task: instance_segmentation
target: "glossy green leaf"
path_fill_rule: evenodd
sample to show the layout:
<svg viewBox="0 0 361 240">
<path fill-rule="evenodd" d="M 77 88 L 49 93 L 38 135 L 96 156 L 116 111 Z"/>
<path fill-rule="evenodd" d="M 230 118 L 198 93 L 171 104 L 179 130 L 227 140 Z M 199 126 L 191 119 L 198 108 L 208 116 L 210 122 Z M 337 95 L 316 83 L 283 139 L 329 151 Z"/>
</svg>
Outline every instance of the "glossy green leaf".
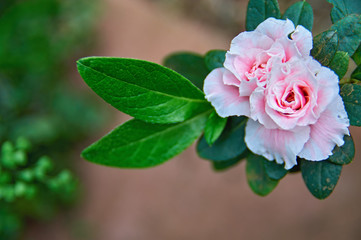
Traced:
<svg viewBox="0 0 361 240">
<path fill-rule="evenodd" d="M 180 122 L 190 118 L 211 108 L 210 104 L 204 99 L 204 94 L 190 82 L 185 78 L 174 71 L 154 63 L 140 60 L 116 58 L 94 57 L 84 58 L 78 61 L 78 69 L 85 82 L 101 97 L 117 109 L 143 121 L 155 123 L 171 123 Z"/>
<path fill-rule="evenodd" d="M 338 38 L 339 43 L 338 50 L 346 52 L 351 56 L 353 55 L 360 44 L 361 42 L 361 16 L 353 14 L 347 16 L 334 24 L 331 28 L 331 30 L 333 30 L 337 32 Z"/>
<path fill-rule="evenodd" d="M 215 111 L 213 112 L 212 112 L 207 121 L 204 134 L 204 137 L 208 144 L 211 145 L 218 139 L 225 127 L 227 122 L 227 118 L 223 118 L 219 117 Z"/>
<path fill-rule="evenodd" d="M 95 163 L 114 167 L 127 168 L 144 168 L 158 165 L 166 161 L 180 153 L 194 142 L 202 132 L 205 126 L 210 110 L 182 122 L 174 124 L 153 124 L 134 119 L 127 122 L 118 127 L 110 133 L 83 151 L 82 157 L 90 161 Z"/>
<path fill-rule="evenodd" d="M 338 76 L 340 80 L 344 77 L 348 69 L 349 61 L 349 57 L 348 53 L 340 51 L 337 51 L 330 63 L 328 67 L 334 71 Z"/>
<path fill-rule="evenodd" d="M 351 78 L 356 79 L 361 81 L 361 65 L 359 65 L 353 72 L 351 76 Z"/>
<path fill-rule="evenodd" d="M 245 129 L 247 118 L 245 117 L 229 117 L 225 128 L 220 137 L 216 140 L 212 146 L 209 145 L 203 136 L 199 141 L 197 145 L 197 152 L 200 157 L 214 161 L 225 161 L 236 158 L 242 154 L 246 149 L 246 145 L 244 141 L 245 133 Z"/>
<path fill-rule="evenodd" d="M 331 19 L 333 23 L 334 23 L 347 16 L 354 13 L 359 14 L 361 14 L 361 1 L 357 0 L 326 0 L 330 3 L 333 4 L 333 7 L 331 11 Z"/>
<path fill-rule="evenodd" d="M 247 10 L 246 23 L 246 29 L 247 31 L 251 31 L 255 29 L 259 24 L 265 20 L 270 17 L 273 17 L 279 19 L 281 16 L 278 1 L 276 0 L 250 0 L 248 4 Z"/>
<path fill-rule="evenodd" d="M 274 161 L 270 161 L 266 159 L 264 159 L 265 163 L 264 164 L 266 173 L 271 179 L 278 180 L 282 179 L 288 172 L 284 167 L 284 164 L 278 164 Z"/>
<path fill-rule="evenodd" d="M 312 194 L 314 196 L 319 199 L 324 199 L 330 195 L 334 189 L 338 181 L 342 169 L 342 165 L 335 164 L 325 160 L 323 161 L 316 161 L 316 162 L 304 160 L 301 163 L 301 170 L 304 181 L 307 187 Z"/>
<path fill-rule="evenodd" d="M 313 48 L 311 51 L 311 55 L 317 60 L 324 66 L 328 66 L 335 55 L 337 50 L 338 41 L 338 37 L 335 31 L 325 31 L 325 32 L 318 34 L 313 40 Z"/>
<path fill-rule="evenodd" d="M 352 59 L 355 61 L 356 65 L 360 65 L 361 63 L 361 43 L 358 48 L 357 48 L 355 52 L 352 56 Z"/>
<path fill-rule="evenodd" d="M 308 30 L 312 31 L 313 21 L 313 10 L 310 4 L 305 1 L 300 1 L 290 6 L 285 12 L 283 16 L 283 19 L 289 19 L 293 22 L 295 26 L 300 25 L 304 26 Z"/>
<path fill-rule="evenodd" d="M 223 67 L 223 64 L 225 60 L 225 56 L 226 52 L 225 50 L 212 50 L 208 52 L 207 52 L 204 59 L 207 67 L 210 71 L 216 68 L 220 68 Z"/>
<path fill-rule="evenodd" d="M 339 164 L 343 165 L 351 163 L 355 155 L 355 148 L 353 140 L 351 136 L 344 135 L 344 145 L 340 147 L 336 146 L 333 150 L 332 153 L 333 153 L 328 159 L 328 161 L 333 162 L 331 163 Z"/>
<path fill-rule="evenodd" d="M 209 71 L 205 64 L 204 57 L 198 54 L 186 52 L 179 52 L 170 55 L 165 58 L 163 65 L 177 72 L 185 77 L 191 81 L 197 87 L 202 90 L 203 88 L 203 83 L 205 78 L 209 72 Z"/>
<path fill-rule="evenodd" d="M 265 161 L 268 161 L 262 157 L 262 156 L 251 154 L 247 157 L 246 170 L 246 174 L 248 183 L 252 190 L 257 194 L 261 196 L 265 196 L 269 194 L 277 185 L 279 181 L 277 180 L 271 179 L 267 174 L 265 168 Z"/>
<path fill-rule="evenodd" d="M 360 85 L 352 84 L 345 84 L 341 86 L 340 94 L 343 99 L 344 104 L 350 121 L 350 125 L 357 126 L 361 126 L 361 87 Z"/>
</svg>

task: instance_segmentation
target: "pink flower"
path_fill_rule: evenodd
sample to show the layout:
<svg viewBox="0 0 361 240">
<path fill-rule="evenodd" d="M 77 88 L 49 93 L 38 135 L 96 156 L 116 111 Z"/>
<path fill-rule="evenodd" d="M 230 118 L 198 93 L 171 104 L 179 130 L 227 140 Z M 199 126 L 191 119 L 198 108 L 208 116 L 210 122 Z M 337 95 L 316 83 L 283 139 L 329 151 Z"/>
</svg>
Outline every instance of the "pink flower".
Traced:
<svg viewBox="0 0 361 240">
<path fill-rule="evenodd" d="M 340 96 L 337 75 L 329 69 L 320 65 L 316 60 L 309 56 L 312 45 L 312 34 L 300 25 L 295 29 L 293 23 L 288 20 L 278 20 L 270 18 L 261 23 L 253 32 L 243 32 L 233 39 L 230 50 L 227 52 L 224 67 L 213 70 L 206 78 L 204 84 L 204 91 L 208 99 L 221 117 L 245 115 L 250 118 L 247 123 L 245 141 L 249 149 L 253 152 L 278 163 L 285 163 L 285 168 L 290 170 L 296 163 L 297 156 L 313 161 L 326 160 L 336 145 L 343 145 L 343 136 L 348 133 L 349 121 Z"/>
</svg>

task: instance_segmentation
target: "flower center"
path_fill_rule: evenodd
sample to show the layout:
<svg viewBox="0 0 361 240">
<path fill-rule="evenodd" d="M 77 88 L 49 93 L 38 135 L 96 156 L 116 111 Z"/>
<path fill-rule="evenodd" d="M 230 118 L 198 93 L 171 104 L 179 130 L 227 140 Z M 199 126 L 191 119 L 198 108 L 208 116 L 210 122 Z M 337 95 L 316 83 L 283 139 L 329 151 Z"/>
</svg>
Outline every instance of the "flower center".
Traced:
<svg viewBox="0 0 361 240">
<path fill-rule="evenodd" d="M 266 80 L 266 76 L 265 76 L 267 72 L 267 64 L 265 63 L 260 63 L 255 62 L 250 70 L 245 73 L 245 76 L 250 80 L 253 78 L 257 78 L 259 82 L 263 82 Z"/>
</svg>

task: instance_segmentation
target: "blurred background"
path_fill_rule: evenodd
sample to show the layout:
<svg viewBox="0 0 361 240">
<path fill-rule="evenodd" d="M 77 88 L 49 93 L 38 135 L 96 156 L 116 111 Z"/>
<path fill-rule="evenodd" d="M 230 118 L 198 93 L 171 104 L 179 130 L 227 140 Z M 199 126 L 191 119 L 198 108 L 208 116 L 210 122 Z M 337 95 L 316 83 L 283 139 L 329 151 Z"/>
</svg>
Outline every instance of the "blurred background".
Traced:
<svg viewBox="0 0 361 240">
<path fill-rule="evenodd" d="M 357 150 L 354 162 L 344 168 L 337 187 L 332 195 L 326 200 L 317 200 L 308 192 L 300 174 L 289 174 L 268 197 L 260 197 L 254 194 L 247 185 L 244 162 L 225 172 L 214 172 L 209 161 L 198 158 L 193 146 L 167 163 L 152 169 L 138 170 L 122 170 L 92 164 L 78 157 L 82 149 L 115 127 L 130 118 L 106 104 L 85 85 L 77 73 L 75 61 L 81 57 L 95 55 L 137 58 L 160 63 L 165 56 L 175 51 L 191 51 L 203 54 L 211 49 L 228 49 L 231 39 L 244 29 L 247 0 L 77 0 L 1 0 L 0 5 L 0 142 L 2 146 L 0 157 L 0 239 L 51 240 L 69 240 L 208 239 L 361 239 L 361 171 L 360 154 Z M 330 26 L 329 13 L 332 6 L 325 1 L 313 0 L 308 2 L 314 7 L 315 20 L 313 33 L 317 34 Z M 351 130 L 357 149 L 361 147 L 361 130 L 352 126 Z M 296 1 L 281 0 L 280 5 L 282 12 Z"/>
</svg>

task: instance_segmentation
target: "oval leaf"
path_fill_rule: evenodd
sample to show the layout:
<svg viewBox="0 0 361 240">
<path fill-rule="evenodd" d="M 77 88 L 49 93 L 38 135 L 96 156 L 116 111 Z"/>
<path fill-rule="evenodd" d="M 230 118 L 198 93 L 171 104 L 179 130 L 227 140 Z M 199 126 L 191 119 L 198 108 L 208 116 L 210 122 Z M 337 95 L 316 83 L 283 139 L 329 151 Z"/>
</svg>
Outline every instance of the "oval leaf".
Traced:
<svg viewBox="0 0 361 240">
<path fill-rule="evenodd" d="M 243 154 L 241 155 L 243 156 L 236 157 L 236 158 L 225 161 L 222 161 L 212 162 L 213 168 L 216 171 L 224 171 L 232 167 L 233 167 L 239 163 L 244 159 Z"/>
<path fill-rule="evenodd" d="M 319 199 L 324 199 L 330 195 L 334 189 L 338 181 L 342 169 L 342 165 L 337 165 L 325 160 L 315 162 L 311 161 L 303 160 L 301 162 L 301 170 L 304 181 L 307 187 L 312 194 L 314 196 Z"/>
<path fill-rule="evenodd" d="M 351 13 L 361 14 L 361 1 L 357 0 L 326 0 L 330 3 L 333 4 L 333 7 L 331 11 L 331 19 L 333 23 L 334 23 L 347 16 L 348 15 L 353 14 Z"/>
<path fill-rule="evenodd" d="M 82 157 L 90 161 L 95 163 L 114 167 L 127 168 L 143 168 L 155 166 L 160 164 L 180 153 L 194 142 L 195 139 L 199 137 L 203 130 L 210 111 L 207 111 L 181 123 L 173 124 L 153 124 L 134 119 L 127 122 L 118 127 L 97 142 L 93 144 L 83 151 Z"/>
<path fill-rule="evenodd" d="M 266 173 L 271 179 L 278 180 L 282 179 L 288 172 L 284 167 L 284 164 L 278 164 L 274 161 L 270 161 L 266 159 L 264 159 L 265 163 L 264 164 Z"/>
<path fill-rule="evenodd" d="M 173 71 L 157 64 L 145 61 L 132 59 L 93 57 L 88 58 L 84 58 L 78 61 L 78 68 L 79 72 L 87 84 L 101 97 L 107 102 L 119 110 L 141 120 L 154 123 L 171 123 L 180 122 L 190 118 L 211 108 L 209 104 L 204 98 L 204 94 L 184 77 Z"/>
<path fill-rule="evenodd" d="M 249 31 L 253 31 L 259 24 L 265 20 L 270 17 L 273 17 L 279 19 L 281 16 L 278 1 L 276 0 L 250 0 L 248 4 L 247 10 L 246 23 L 246 30 Z"/>
<path fill-rule="evenodd" d="M 333 162 L 331 163 L 339 164 L 343 165 L 351 163 L 354 157 L 355 153 L 355 148 L 353 140 L 351 136 L 344 135 L 344 145 L 340 147 L 336 146 L 333 150 L 332 153 L 333 153 L 328 159 L 328 161 Z"/>
<path fill-rule="evenodd" d="M 191 81 L 197 87 L 202 90 L 203 88 L 203 84 L 205 77 L 209 74 L 209 69 L 206 67 L 204 57 L 198 54 L 186 52 L 180 52 L 172 54 L 165 58 L 163 65 L 177 72 L 185 77 Z"/>
<path fill-rule="evenodd" d="M 246 174 L 248 183 L 251 189 L 257 194 L 261 196 L 265 196 L 269 194 L 277 185 L 279 181 L 277 180 L 271 179 L 267 174 L 265 170 L 265 166 L 264 166 L 266 159 L 261 156 L 252 154 L 251 154 L 247 157 L 246 170 Z"/>
<path fill-rule="evenodd" d="M 216 68 L 224 67 L 223 66 L 223 64 L 225 60 L 225 56 L 226 52 L 225 50 L 212 50 L 208 52 L 207 52 L 204 59 L 207 67 L 210 71 Z"/>
<path fill-rule="evenodd" d="M 334 71 L 338 76 L 340 80 L 344 77 L 348 69 L 349 61 L 349 57 L 348 53 L 340 51 L 337 51 L 330 63 L 328 67 Z"/>
<path fill-rule="evenodd" d="M 246 145 L 244 141 L 245 133 L 245 129 L 247 118 L 245 117 L 229 117 L 225 128 L 220 137 L 216 140 L 212 146 L 209 146 L 203 135 L 199 141 L 197 145 L 197 152 L 200 157 L 214 161 L 226 161 L 237 157 L 241 155 L 246 149 Z"/>
<path fill-rule="evenodd" d="M 314 38 L 313 43 L 313 48 L 311 51 L 311 55 L 317 60 L 324 66 L 328 66 L 335 55 L 337 50 L 338 41 L 338 37 L 336 33 L 336 31 L 332 31 L 330 30 L 319 34 Z"/>
<path fill-rule="evenodd" d="M 340 94 L 343 99 L 344 104 L 350 121 L 350 125 L 357 126 L 361 126 L 361 86 L 354 84 L 345 84 L 341 86 Z"/>
<path fill-rule="evenodd" d="M 351 56 L 353 55 L 360 44 L 361 42 L 361 16 L 353 14 L 347 16 L 334 24 L 331 28 L 331 30 L 333 30 L 337 32 L 338 38 L 339 43 L 338 50 L 346 52 Z"/>
<path fill-rule="evenodd" d="M 209 118 L 207 121 L 204 134 L 204 137 L 208 144 L 211 145 L 218 139 L 225 127 L 227 122 L 227 118 L 220 118 L 214 110 L 209 117 Z"/>
<path fill-rule="evenodd" d="M 313 10 L 310 4 L 305 1 L 300 1 L 290 6 L 285 12 L 283 16 L 283 19 L 289 19 L 293 22 L 295 26 L 300 25 L 301 25 L 310 31 L 312 31 L 313 21 Z"/>
</svg>

